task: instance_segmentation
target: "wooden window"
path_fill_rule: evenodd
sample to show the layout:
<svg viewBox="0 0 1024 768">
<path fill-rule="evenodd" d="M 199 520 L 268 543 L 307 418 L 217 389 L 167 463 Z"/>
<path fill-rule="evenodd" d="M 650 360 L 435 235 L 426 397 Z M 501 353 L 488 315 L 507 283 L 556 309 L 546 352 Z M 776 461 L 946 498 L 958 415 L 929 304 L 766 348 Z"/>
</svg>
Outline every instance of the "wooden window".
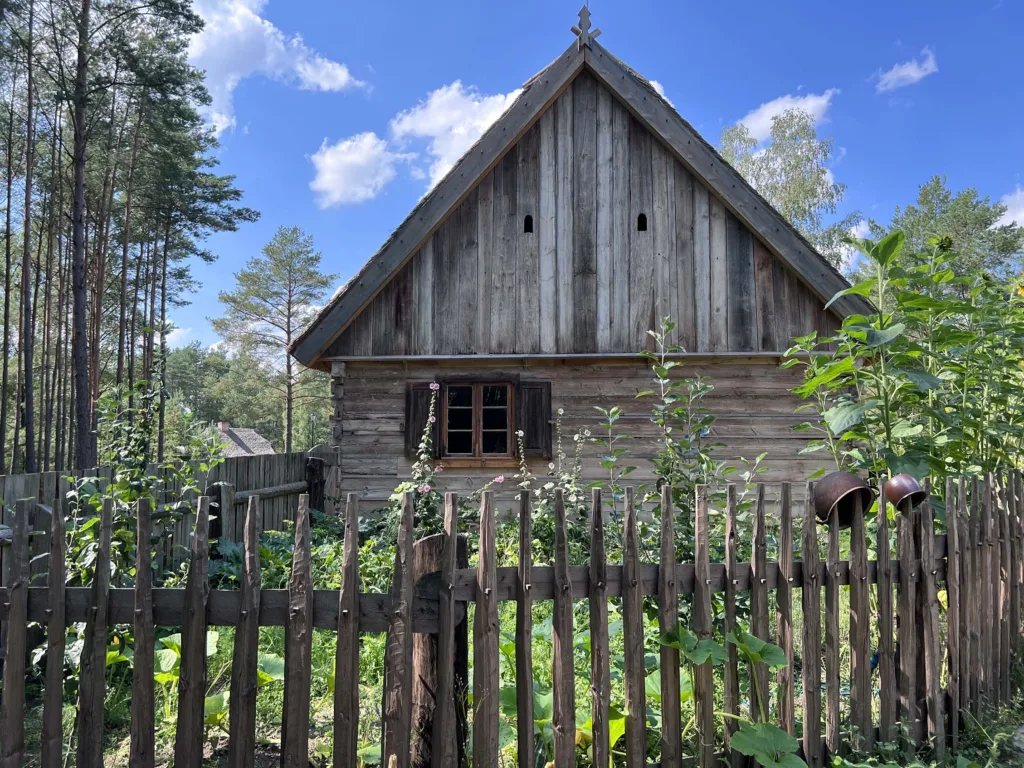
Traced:
<svg viewBox="0 0 1024 768">
<path fill-rule="evenodd" d="M 406 409 L 405 444 L 407 457 L 416 458 L 426 427 L 431 441 L 430 453 L 433 458 L 444 457 L 478 466 L 515 462 L 519 447 L 516 431 L 523 431 L 522 446 L 526 456 L 550 458 L 552 454 L 551 403 L 550 382 L 530 381 L 500 381 L 463 378 L 440 383 L 434 423 L 429 422 L 431 397 L 430 382 L 415 382 L 408 386 Z"/>
<path fill-rule="evenodd" d="M 444 385 L 444 404 L 442 416 L 442 431 L 443 455 L 454 457 L 469 457 L 480 458 L 513 456 L 515 448 L 514 421 L 514 386 L 508 382 L 452 382 Z"/>
</svg>

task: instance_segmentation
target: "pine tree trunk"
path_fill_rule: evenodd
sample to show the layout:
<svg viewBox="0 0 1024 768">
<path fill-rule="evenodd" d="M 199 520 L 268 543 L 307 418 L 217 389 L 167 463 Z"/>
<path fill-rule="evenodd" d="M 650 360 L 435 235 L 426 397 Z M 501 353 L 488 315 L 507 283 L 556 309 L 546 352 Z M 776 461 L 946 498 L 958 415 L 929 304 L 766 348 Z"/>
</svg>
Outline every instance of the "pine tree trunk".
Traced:
<svg viewBox="0 0 1024 768">
<path fill-rule="evenodd" d="M 2 386 L 0 384 L 0 469 L 5 466 L 7 455 L 7 437 L 9 392 L 9 371 L 11 335 L 10 329 L 12 290 L 12 238 L 11 225 L 13 190 L 13 182 L 15 170 L 13 161 L 14 141 L 14 121 L 15 113 L 13 87 L 8 117 L 8 128 L 6 146 L 7 168 L 6 191 L 5 250 L 3 340 Z M 12 73 L 12 83 L 16 83 L 17 79 L 16 73 Z"/>
<path fill-rule="evenodd" d="M 73 126 L 74 130 L 73 163 L 74 190 L 72 208 L 73 240 L 73 317 L 74 337 L 72 343 L 74 390 L 75 432 L 76 438 L 74 467 L 84 469 L 93 467 L 96 463 L 94 442 L 91 438 L 91 410 L 90 405 L 86 315 L 85 236 L 86 192 L 85 186 L 87 126 L 86 121 L 89 35 L 91 0 L 81 0 L 81 8 L 78 20 L 78 37 L 76 71 L 73 96 Z"/>
<path fill-rule="evenodd" d="M 34 149 L 34 118 L 33 45 L 34 1 L 28 0 L 28 38 L 26 50 L 27 79 L 26 133 L 22 273 L 22 351 L 24 356 L 23 369 L 23 417 L 25 432 L 25 473 L 36 473 L 34 416 L 33 349 L 33 304 L 31 272 L 31 240 Z"/>
<path fill-rule="evenodd" d="M 166 312 L 167 286 L 168 253 L 171 230 L 171 217 L 168 215 L 165 229 L 161 273 L 160 324 L 160 380 L 158 426 L 158 461 L 163 461 L 165 444 L 165 416 L 166 394 L 166 359 L 167 355 L 166 336 L 167 317 Z"/>
<path fill-rule="evenodd" d="M 126 322 L 128 287 L 128 267 L 133 186 L 138 152 L 140 132 L 142 121 L 142 109 L 140 105 L 134 134 L 132 152 L 125 196 L 125 204 L 120 282 L 119 330 L 117 368 L 116 377 L 116 382 L 119 386 L 124 381 L 126 354 Z"/>
</svg>

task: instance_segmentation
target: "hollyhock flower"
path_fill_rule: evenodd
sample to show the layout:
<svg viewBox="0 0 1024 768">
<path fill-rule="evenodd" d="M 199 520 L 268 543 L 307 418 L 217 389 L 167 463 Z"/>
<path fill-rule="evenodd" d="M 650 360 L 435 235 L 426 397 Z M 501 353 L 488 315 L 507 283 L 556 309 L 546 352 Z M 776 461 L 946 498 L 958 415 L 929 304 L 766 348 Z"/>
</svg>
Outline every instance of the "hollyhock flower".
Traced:
<svg viewBox="0 0 1024 768">
<path fill-rule="evenodd" d="M 430 484 L 423 484 L 417 487 L 417 491 L 424 494 L 430 492 L 431 488 Z"/>
<path fill-rule="evenodd" d="M 432 382 L 430 385 L 430 389 L 435 392 L 439 390 L 440 386 L 437 382 Z"/>
<path fill-rule="evenodd" d="M 440 473 L 444 472 L 444 467 L 440 465 L 439 465 L 435 467 L 435 472 Z"/>
<path fill-rule="evenodd" d="M 432 424 L 436 422 L 436 417 L 434 416 L 429 416 L 428 421 L 431 425 Z"/>
<path fill-rule="evenodd" d="M 499 484 L 503 483 L 505 479 L 503 475 L 499 475 L 499 476 L 495 478 L 494 482 Z"/>
</svg>

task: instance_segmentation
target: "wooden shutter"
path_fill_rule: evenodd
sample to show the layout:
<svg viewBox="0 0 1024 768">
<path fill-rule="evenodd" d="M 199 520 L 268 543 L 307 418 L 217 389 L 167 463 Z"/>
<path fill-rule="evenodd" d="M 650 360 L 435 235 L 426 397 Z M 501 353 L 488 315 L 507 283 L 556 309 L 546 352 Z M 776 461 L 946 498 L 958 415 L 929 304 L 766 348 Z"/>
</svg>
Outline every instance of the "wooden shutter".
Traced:
<svg viewBox="0 0 1024 768">
<path fill-rule="evenodd" d="M 433 393 L 430 387 L 430 382 L 416 382 L 408 385 L 406 401 L 405 440 L 406 457 L 416 458 L 420 441 L 430 413 L 430 405 Z M 438 412 L 431 430 L 431 442 L 432 454 L 434 458 L 440 457 L 440 417 Z"/>
<path fill-rule="evenodd" d="M 551 387 L 550 382 L 525 381 L 518 384 L 516 394 L 516 429 L 524 431 L 523 442 L 525 456 L 552 458 L 551 397 Z"/>
</svg>

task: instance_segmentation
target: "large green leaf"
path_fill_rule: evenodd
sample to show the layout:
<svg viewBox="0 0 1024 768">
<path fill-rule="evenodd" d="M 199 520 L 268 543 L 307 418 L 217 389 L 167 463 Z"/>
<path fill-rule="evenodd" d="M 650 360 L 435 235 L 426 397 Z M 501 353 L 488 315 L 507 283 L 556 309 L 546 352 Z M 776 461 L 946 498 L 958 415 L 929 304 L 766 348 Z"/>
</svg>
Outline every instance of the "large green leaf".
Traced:
<svg viewBox="0 0 1024 768">
<path fill-rule="evenodd" d="M 913 370 L 904 370 L 898 372 L 909 380 L 922 392 L 927 392 L 942 387 L 943 381 L 939 377 L 925 371 Z"/>
<path fill-rule="evenodd" d="M 889 327 L 881 330 L 870 328 L 866 329 L 865 345 L 872 348 L 885 345 L 890 343 L 901 336 L 905 329 L 905 325 L 901 323 L 897 323 Z"/>
<path fill-rule="evenodd" d="M 736 627 L 727 637 L 728 642 L 734 644 L 737 648 L 747 659 L 752 664 L 763 663 L 772 668 L 779 668 L 787 665 L 788 661 L 782 649 L 749 633 L 740 627 Z"/>
<path fill-rule="evenodd" d="M 785 731 L 770 723 L 755 723 L 743 722 L 738 730 L 732 737 L 732 748 L 744 755 L 754 757 L 757 762 L 765 768 L 795 768 L 800 765 L 806 768 L 806 764 L 795 755 L 799 745 L 796 739 Z M 798 762 L 792 762 L 793 757 Z"/>
<path fill-rule="evenodd" d="M 179 664 L 180 657 L 175 650 L 168 648 L 164 648 L 155 650 L 154 657 L 154 667 L 156 673 L 169 673 L 176 672 Z"/>
<path fill-rule="evenodd" d="M 816 374 L 811 378 L 807 380 L 793 390 L 795 394 L 802 398 L 808 397 L 820 387 L 833 381 L 840 376 L 851 372 L 855 369 L 856 361 L 854 357 L 845 357 L 828 363 Z"/>
<path fill-rule="evenodd" d="M 825 305 L 826 310 L 835 302 L 841 298 L 848 295 L 857 295 L 865 297 L 869 297 L 876 288 L 877 284 L 876 280 L 872 278 L 858 283 L 836 293 Z"/>
<path fill-rule="evenodd" d="M 902 250 L 905 240 L 905 235 L 901 230 L 897 230 L 879 241 L 872 249 L 870 256 L 877 264 L 883 267 L 889 267 L 899 256 Z"/>
<path fill-rule="evenodd" d="M 832 434 L 838 437 L 861 422 L 866 412 L 870 409 L 870 405 L 854 402 L 843 402 L 824 412 L 824 419 Z"/>
</svg>

